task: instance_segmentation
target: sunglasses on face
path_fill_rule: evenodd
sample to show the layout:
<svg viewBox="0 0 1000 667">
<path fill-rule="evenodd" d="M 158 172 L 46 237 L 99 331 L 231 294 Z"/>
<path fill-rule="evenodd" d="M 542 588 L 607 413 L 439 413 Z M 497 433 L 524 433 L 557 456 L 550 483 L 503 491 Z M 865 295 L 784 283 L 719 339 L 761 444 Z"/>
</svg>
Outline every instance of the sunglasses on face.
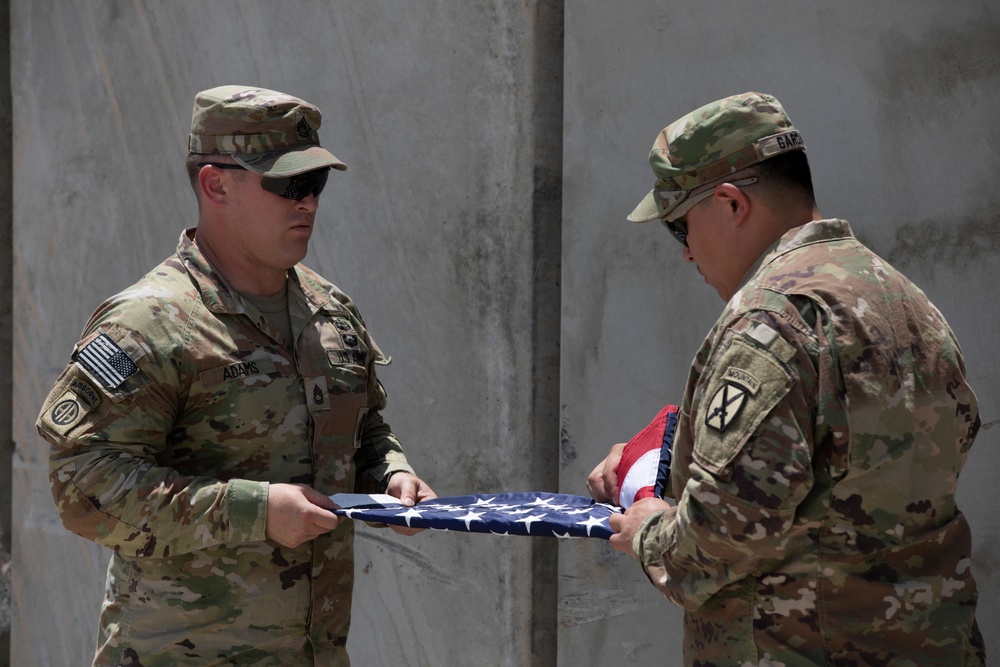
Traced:
<svg viewBox="0 0 1000 667">
<path fill-rule="evenodd" d="M 300 201 L 313 194 L 318 198 L 325 186 L 329 175 L 330 168 L 323 168 L 288 177 L 262 177 L 261 186 L 264 190 L 291 200 Z M 202 162 L 197 166 L 212 166 L 223 169 L 246 169 L 240 165 L 226 163 Z"/>
<path fill-rule="evenodd" d="M 682 219 L 671 220 L 663 219 L 661 221 L 668 230 L 680 243 L 686 247 L 688 246 L 686 239 L 688 231 L 686 222 Z"/>
</svg>

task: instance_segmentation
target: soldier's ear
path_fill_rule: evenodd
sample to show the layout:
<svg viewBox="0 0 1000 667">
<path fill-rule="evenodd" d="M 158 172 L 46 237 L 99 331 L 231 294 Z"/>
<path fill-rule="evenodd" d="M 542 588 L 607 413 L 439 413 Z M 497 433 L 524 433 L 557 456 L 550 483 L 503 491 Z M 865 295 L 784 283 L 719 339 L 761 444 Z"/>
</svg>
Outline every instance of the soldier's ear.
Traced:
<svg viewBox="0 0 1000 667">
<path fill-rule="evenodd" d="M 215 168 L 209 165 L 201 167 L 198 176 L 198 181 L 202 196 L 205 200 L 221 203 L 225 200 L 229 189 L 227 180 L 222 169 Z"/>
<path fill-rule="evenodd" d="M 739 187 L 730 183 L 724 183 L 717 186 L 715 196 L 723 201 L 735 224 L 739 225 L 746 219 L 750 212 L 751 208 L 751 201 L 744 191 Z"/>
</svg>

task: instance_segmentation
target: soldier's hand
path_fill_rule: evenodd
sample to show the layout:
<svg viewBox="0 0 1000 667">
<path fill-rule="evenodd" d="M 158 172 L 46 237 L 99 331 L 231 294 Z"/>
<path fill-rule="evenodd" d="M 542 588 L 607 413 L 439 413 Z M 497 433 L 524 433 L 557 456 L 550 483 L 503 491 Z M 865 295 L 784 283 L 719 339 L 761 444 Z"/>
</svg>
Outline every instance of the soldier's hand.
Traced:
<svg viewBox="0 0 1000 667">
<path fill-rule="evenodd" d="M 279 484 L 271 483 L 269 487 L 267 507 L 266 530 L 266 538 L 286 547 L 294 548 L 336 528 L 340 518 L 331 511 L 336 506 L 327 496 L 307 486 L 299 484 Z"/>
<path fill-rule="evenodd" d="M 387 494 L 399 499 L 404 506 L 411 506 L 422 501 L 438 497 L 437 495 L 426 482 L 407 472 L 397 472 L 390 477 L 386 490 Z M 406 535 L 413 535 L 424 529 L 392 525 L 391 527 L 395 532 Z"/>
<path fill-rule="evenodd" d="M 599 463 L 588 476 L 586 483 L 588 491 L 595 501 L 605 503 L 613 503 L 619 492 L 617 469 L 626 443 L 618 443 L 613 446 L 606 458 Z"/>
<path fill-rule="evenodd" d="M 661 511 L 676 514 L 676 507 L 672 506 L 662 499 L 656 498 L 645 498 L 633 503 L 623 514 L 613 514 L 609 519 L 609 526 L 616 532 L 610 539 L 611 546 L 615 549 L 636 558 L 633 548 L 633 539 L 641 524 L 650 514 Z"/>
</svg>

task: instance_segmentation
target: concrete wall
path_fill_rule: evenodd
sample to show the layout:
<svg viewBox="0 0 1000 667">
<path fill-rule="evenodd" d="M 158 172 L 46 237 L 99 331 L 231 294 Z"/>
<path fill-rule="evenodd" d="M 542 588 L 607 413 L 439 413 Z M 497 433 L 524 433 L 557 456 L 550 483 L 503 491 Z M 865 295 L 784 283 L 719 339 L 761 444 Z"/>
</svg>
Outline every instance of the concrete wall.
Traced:
<svg viewBox="0 0 1000 667">
<path fill-rule="evenodd" d="M 11 119 L 10 67 L 3 67 L 0 71 L 0 156 L 0 667 L 9 667 L 10 645 L 10 576 L 12 525 L 11 463 L 13 458 L 11 408 L 13 404 L 13 386 L 11 369 L 13 273 L 11 269 L 12 263 Z M 9 63 L 10 46 L 9 15 L 10 6 L 8 0 L 1 0 L 0 5 L 0 63 Z"/>
<path fill-rule="evenodd" d="M 566 18 L 562 323 L 563 489 L 574 489 L 612 443 L 627 440 L 666 403 L 679 401 L 690 360 L 724 304 L 681 257 L 679 246 L 659 224 L 634 225 L 624 218 L 654 184 L 645 160 L 657 131 L 693 108 L 726 95 L 751 90 L 770 92 L 781 100 L 806 141 L 822 214 L 849 220 L 860 237 L 919 284 L 942 310 L 960 339 L 984 423 L 961 482 L 959 500 L 974 529 L 973 565 L 981 590 L 980 620 L 994 665 L 1000 665 L 1000 524 L 997 509 L 1000 460 L 996 455 L 1000 417 L 1000 357 L 996 349 L 1000 263 L 1000 191 L 996 184 L 1000 155 L 1000 128 L 995 120 L 1000 97 L 1000 6 L 987 1 L 843 3 L 792 0 L 760 4 L 738 1 L 609 3 L 592 1 L 566 3 Z M 560 635 L 559 664 L 679 665 L 680 613 L 654 594 L 639 569 L 600 543 L 561 549 L 560 604 L 602 612 L 575 616 Z"/>
<path fill-rule="evenodd" d="M 77 665 L 89 663 L 108 552 L 66 532 L 55 517 L 45 478 L 46 449 L 32 427 L 38 408 L 93 307 L 171 252 L 182 228 L 194 224 L 194 203 L 181 166 L 194 92 L 224 82 L 274 87 L 316 101 L 324 111 L 323 142 L 351 167 L 330 181 L 307 262 L 352 294 L 393 363 L 381 376 L 391 400 L 387 414 L 419 470 L 441 495 L 500 490 L 554 489 L 585 494 L 583 479 L 610 444 L 629 438 L 665 403 L 678 400 L 690 357 L 723 304 L 679 258 L 677 246 L 660 227 L 629 225 L 623 218 L 652 184 L 644 157 L 658 129 L 699 103 L 748 89 L 771 91 L 785 103 L 809 146 L 822 211 L 851 221 L 864 239 L 923 286 L 948 317 L 962 341 L 986 425 L 972 453 L 959 500 L 973 524 L 984 630 L 1000 666 L 1000 574 L 996 570 L 1000 522 L 994 509 L 998 404 L 997 357 L 989 345 L 997 328 L 997 188 L 1000 136 L 993 118 L 1000 102 L 999 9 L 981 0 L 955 4 L 895 0 L 866 7 L 790 0 L 768 3 L 769 16 L 742 2 L 571 2 L 539 2 L 435 0 L 366 2 L 142 0 L 12 0 L 13 196 L 13 604 L 11 665 Z M 680 615 L 654 592 L 633 562 L 596 540 L 550 541 L 425 533 L 409 539 L 359 526 L 355 624 L 348 644 L 356 665 L 680 665 Z"/>
</svg>

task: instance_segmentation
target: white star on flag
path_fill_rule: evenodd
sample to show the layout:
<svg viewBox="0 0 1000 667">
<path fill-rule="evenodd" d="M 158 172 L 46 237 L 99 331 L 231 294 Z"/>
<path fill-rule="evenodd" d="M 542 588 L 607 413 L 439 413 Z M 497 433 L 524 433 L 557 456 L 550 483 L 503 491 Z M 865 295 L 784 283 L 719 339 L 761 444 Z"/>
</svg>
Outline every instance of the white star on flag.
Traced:
<svg viewBox="0 0 1000 667">
<path fill-rule="evenodd" d="M 519 523 L 524 523 L 529 535 L 532 522 L 537 522 L 545 518 L 545 515 L 533 515 L 525 518 L 515 520 Z"/>
<path fill-rule="evenodd" d="M 410 526 L 410 520 L 415 517 L 419 517 L 422 515 L 423 511 L 414 507 L 410 507 L 407 511 L 398 516 L 405 519 L 408 527 Z"/>
<path fill-rule="evenodd" d="M 595 527 L 605 525 L 605 521 L 604 521 L 593 516 L 589 516 L 585 521 L 581 522 L 577 522 L 577 525 L 581 525 L 586 526 L 587 532 L 587 536 L 591 536 L 591 529 Z"/>
</svg>

